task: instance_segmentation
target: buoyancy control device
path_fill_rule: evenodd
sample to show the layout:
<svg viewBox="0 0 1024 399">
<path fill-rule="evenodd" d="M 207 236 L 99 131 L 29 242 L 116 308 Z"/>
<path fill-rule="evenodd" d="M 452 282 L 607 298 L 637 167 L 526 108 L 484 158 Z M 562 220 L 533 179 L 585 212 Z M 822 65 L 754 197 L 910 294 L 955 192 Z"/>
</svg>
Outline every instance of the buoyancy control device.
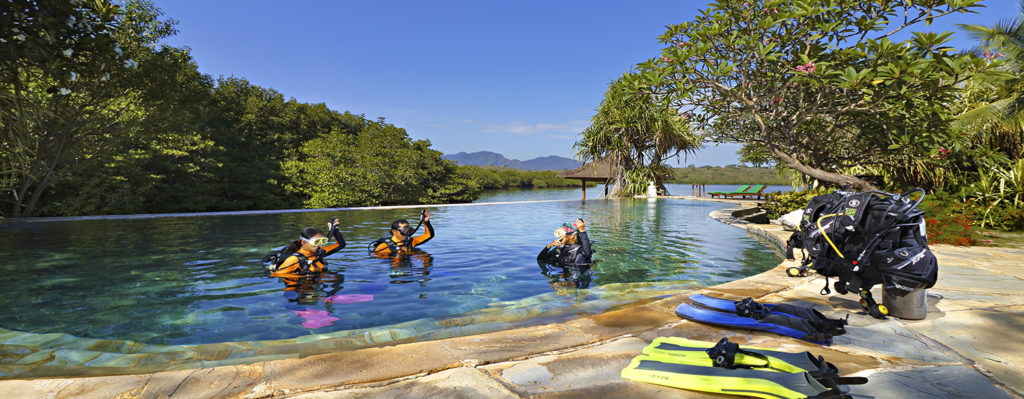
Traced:
<svg viewBox="0 0 1024 399">
<path fill-rule="evenodd" d="M 861 297 L 860 304 L 875 318 L 885 318 L 886 308 L 874 301 L 869 290 L 876 284 L 882 284 L 887 295 L 903 296 L 915 290 L 933 287 L 937 278 L 937 261 L 927 244 L 924 214 L 917 206 L 924 198 L 924 189 L 915 189 L 899 194 L 875 191 L 863 192 L 837 191 L 812 198 L 805 209 L 798 229 L 787 242 L 787 258 L 794 259 L 793 248 L 802 248 L 805 256 L 800 267 L 791 268 L 786 272 L 791 276 L 803 276 L 810 267 L 822 275 L 839 279 L 833 287 L 838 293 L 858 292 Z M 831 292 L 826 278 L 826 286 L 820 291 L 824 296 Z M 921 196 L 915 200 L 910 197 L 918 191 Z"/>
</svg>

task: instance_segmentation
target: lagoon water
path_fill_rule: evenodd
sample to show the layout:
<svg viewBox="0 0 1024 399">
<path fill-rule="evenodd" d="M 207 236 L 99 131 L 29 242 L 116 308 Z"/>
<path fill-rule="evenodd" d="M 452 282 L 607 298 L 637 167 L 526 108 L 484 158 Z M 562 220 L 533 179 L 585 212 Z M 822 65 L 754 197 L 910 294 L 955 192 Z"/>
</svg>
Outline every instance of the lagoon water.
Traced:
<svg viewBox="0 0 1024 399">
<path fill-rule="evenodd" d="M 572 188 L 530 189 L 517 189 L 497 190 L 485 192 L 476 202 L 529 201 L 554 200 L 578 200 L 581 196 L 580 187 Z M 680 196 L 688 196 L 695 195 L 694 190 L 690 184 L 666 184 L 669 195 Z M 710 185 L 705 185 L 705 192 L 728 192 L 737 189 L 740 185 Z M 586 188 L 587 199 L 599 199 L 604 197 L 603 185 Z M 793 190 L 792 186 L 770 185 L 765 188 L 764 193 L 779 191 L 787 192 Z"/>
<path fill-rule="evenodd" d="M 429 207 L 437 235 L 417 255 L 398 260 L 368 256 L 366 244 L 384 234 L 394 218 L 416 219 L 420 208 L 354 210 L 283 213 L 0 223 L 0 269 L 6 309 L 0 316 L 0 329 L 34 333 L 65 333 L 75 337 L 126 341 L 158 345 L 189 345 L 225 342 L 278 340 L 357 329 L 370 329 L 425 319 L 439 320 L 491 311 L 522 308 L 526 317 L 515 325 L 543 323 L 599 312 L 651 295 L 664 295 L 756 274 L 779 264 L 779 252 L 742 230 L 712 220 L 707 214 L 730 204 L 669 199 L 651 201 L 640 199 L 580 201 L 571 200 Z M 328 258 L 330 274 L 293 281 L 269 277 L 259 258 L 296 237 L 304 226 L 323 226 L 331 216 L 339 216 L 348 247 Z M 595 264 L 585 271 L 542 267 L 534 259 L 541 248 L 553 239 L 552 229 L 579 216 L 586 219 L 595 250 Z M 501 200 L 578 194 L 578 190 L 505 191 L 489 198 Z M 323 327 L 307 328 L 297 311 L 320 310 L 339 320 Z M 325 303 L 323 297 L 348 294 L 373 295 L 370 301 L 354 303 Z"/>
</svg>

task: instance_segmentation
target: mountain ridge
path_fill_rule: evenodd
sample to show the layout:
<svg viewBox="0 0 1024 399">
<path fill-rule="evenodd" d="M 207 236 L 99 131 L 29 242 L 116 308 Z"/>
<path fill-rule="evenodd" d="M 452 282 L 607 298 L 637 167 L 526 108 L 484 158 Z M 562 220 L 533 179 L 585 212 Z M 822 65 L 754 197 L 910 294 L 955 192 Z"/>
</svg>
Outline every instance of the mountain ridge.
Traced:
<svg viewBox="0 0 1024 399">
<path fill-rule="evenodd" d="M 489 151 L 480 151 L 472 153 L 462 152 L 454 154 L 446 154 L 441 157 L 450 160 L 460 165 L 491 166 L 505 167 L 509 168 L 534 171 L 545 170 L 561 170 L 574 169 L 582 165 L 579 161 L 572 159 L 554 155 L 539 157 L 523 161 L 516 159 L 509 159 L 501 154 Z"/>
</svg>

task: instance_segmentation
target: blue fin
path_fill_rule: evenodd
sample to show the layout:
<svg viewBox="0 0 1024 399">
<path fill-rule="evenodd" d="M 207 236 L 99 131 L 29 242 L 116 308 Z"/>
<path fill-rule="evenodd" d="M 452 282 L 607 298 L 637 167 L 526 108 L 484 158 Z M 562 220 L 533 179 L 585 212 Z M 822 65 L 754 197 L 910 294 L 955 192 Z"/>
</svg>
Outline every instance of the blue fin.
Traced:
<svg viewBox="0 0 1024 399">
<path fill-rule="evenodd" d="M 770 315 L 760 320 L 740 316 L 733 313 L 726 313 L 692 306 L 686 303 L 681 303 L 675 310 L 677 316 L 692 321 L 725 327 L 729 327 L 774 333 L 797 338 L 824 345 L 832 344 L 832 335 L 822 333 L 813 327 L 808 321 L 801 318 L 776 315 Z"/>
<path fill-rule="evenodd" d="M 795 318 L 801 318 L 811 323 L 815 331 L 824 332 L 833 336 L 845 334 L 845 326 L 848 322 L 844 319 L 833 319 L 826 316 L 811 307 L 786 303 L 771 304 L 755 302 L 751 297 L 740 301 L 734 301 L 706 296 L 701 294 L 690 295 L 690 300 L 700 306 L 729 313 L 733 313 L 743 317 L 748 317 L 760 320 L 769 315 L 777 315 Z"/>
</svg>

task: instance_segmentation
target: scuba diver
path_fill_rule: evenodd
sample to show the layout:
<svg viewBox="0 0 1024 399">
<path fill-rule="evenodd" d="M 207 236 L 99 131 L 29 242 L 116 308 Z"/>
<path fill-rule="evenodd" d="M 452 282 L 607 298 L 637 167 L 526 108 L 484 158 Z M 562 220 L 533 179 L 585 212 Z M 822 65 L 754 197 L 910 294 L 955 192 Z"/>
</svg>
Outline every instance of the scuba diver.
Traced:
<svg viewBox="0 0 1024 399">
<path fill-rule="evenodd" d="M 320 230 L 314 227 L 307 227 L 300 232 L 300 237 L 281 250 L 267 255 L 263 260 L 271 271 L 271 277 L 301 276 L 323 271 L 327 264 L 324 258 L 344 248 L 346 244 L 342 234 L 338 229 L 338 220 L 335 216 L 328 224 L 328 236 L 324 235 Z M 328 246 L 329 236 L 333 236 L 336 242 Z"/>
<path fill-rule="evenodd" d="M 382 256 L 389 256 L 409 253 L 416 247 L 425 243 L 434 237 L 434 230 L 429 220 L 430 216 L 429 211 L 423 209 L 419 224 L 416 228 L 412 228 L 407 220 L 403 219 L 397 220 L 392 223 L 390 232 L 391 236 L 386 236 L 372 242 L 368 245 L 368 249 L 373 255 Z M 423 235 L 412 237 L 421 226 L 425 226 L 426 230 Z"/>
<path fill-rule="evenodd" d="M 538 262 L 549 263 L 559 266 L 568 266 L 573 265 L 578 266 L 591 264 L 593 251 L 586 230 L 586 221 L 578 218 L 573 224 L 565 223 L 554 231 L 556 239 L 547 245 L 537 256 Z"/>
</svg>

